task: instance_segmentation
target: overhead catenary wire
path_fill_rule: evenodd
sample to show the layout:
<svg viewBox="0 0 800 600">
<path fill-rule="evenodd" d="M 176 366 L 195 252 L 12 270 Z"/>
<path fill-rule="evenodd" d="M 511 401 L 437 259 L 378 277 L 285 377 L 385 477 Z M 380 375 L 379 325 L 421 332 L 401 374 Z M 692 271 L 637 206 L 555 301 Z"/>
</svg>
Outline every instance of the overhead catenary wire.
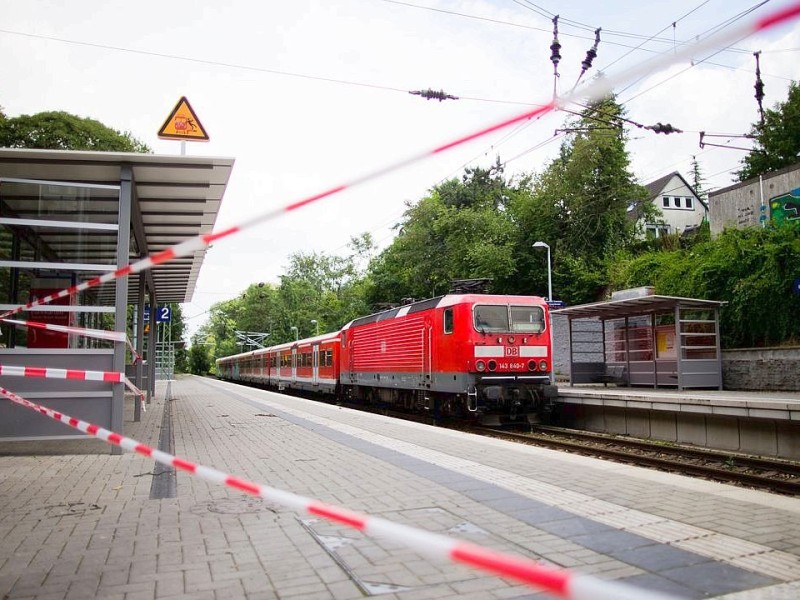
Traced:
<svg viewBox="0 0 800 600">
<path fill-rule="evenodd" d="M 684 130 L 675 127 L 669 123 L 663 123 L 659 122 L 653 125 L 644 125 L 633 120 L 618 116 L 618 118 L 635 126 L 642 129 L 648 129 L 658 133 L 668 134 L 675 133 L 684 133 Z M 554 50 L 553 46 L 558 43 L 557 36 L 557 25 L 559 16 L 544 10 L 537 6 L 537 13 L 548 18 L 553 17 L 554 29 L 554 41 L 551 47 L 551 61 L 556 53 L 561 47 L 559 42 L 557 49 Z M 736 20 L 769 1 L 770 0 L 766 0 L 742 13 L 741 13 L 706 31 L 706 33 L 717 30 L 729 25 Z M 676 23 L 681 21 L 707 4 L 709 0 L 706 0 L 686 13 L 679 17 L 669 25 L 656 34 L 656 36 L 670 27 L 674 27 Z M 509 138 L 528 126 L 531 123 L 521 125 L 502 140 Z M 554 76 L 554 93 L 555 95 L 557 72 L 557 63 L 561 58 L 559 51 L 557 59 L 554 62 L 554 70 L 556 73 Z M 599 35 L 600 29 L 595 30 L 595 44 L 592 48 L 596 50 L 599 40 Z M 544 141 L 541 145 L 538 144 L 532 148 L 536 149 L 553 141 L 552 138 Z M 534 5 L 530 2 L 524 2 L 515 0 L 516 3 L 522 5 Z M 573 89 L 573 93 L 580 80 L 580 75 Z M 613 64 L 631 52 L 629 52 L 622 57 L 609 64 Z M 522 153 L 523 156 L 534 149 L 530 149 Z M 590 56 L 591 50 L 587 55 L 587 59 L 594 58 Z M 649 91 L 658 86 L 654 86 L 645 91 Z M 480 154 L 479 156 L 485 155 L 488 150 Z M 673 52 L 678 51 L 674 47 Z M 591 66 L 591 60 L 589 60 L 589 66 Z M 560 110 L 565 110 L 562 106 Z M 555 131 L 558 135 L 559 130 Z M 653 36 L 647 39 L 653 38 Z M 518 155 L 516 158 L 522 155 Z"/>
<path fill-rule="evenodd" d="M 238 225 L 230 226 L 222 230 L 200 235 L 167 248 L 147 257 L 42 298 L 3 313 L 1 319 L 59 299 L 76 295 L 84 291 L 192 253 L 205 248 L 214 242 L 237 234 L 289 213 L 408 167 L 419 162 L 530 119 L 551 112 L 557 108 L 557 103 L 553 103 L 523 112 L 479 129 L 428 150 L 378 168 L 335 186 L 257 215 Z M 800 1 L 787 8 L 726 33 L 712 36 L 689 48 L 683 48 L 674 56 L 661 56 L 656 60 L 632 67 L 620 74 L 593 82 L 583 93 L 591 98 L 601 98 L 622 81 L 634 79 L 643 73 L 665 66 L 696 51 L 723 44 L 726 40 L 762 31 L 797 17 L 800 13 Z M 569 96 L 559 99 L 559 103 L 571 101 Z"/>
<path fill-rule="evenodd" d="M 770 1 L 771 0 L 762 0 L 762 1 L 714 26 L 706 30 L 697 36 L 698 40 L 706 39 L 710 36 L 712 36 L 735 23 Z M 725 48 L 720 48 L 715 50 L 708 56 L 700 60 L 692 60 L 691 65 L 627 99 L 621 103 L 626 104 L 655 88 L 669 81 L 713 57 L 725 50 Z M 646 73 L 639 78 L 633 81 L 616 93 L 621 94 L 637 84 L 650 74 Z M 686 47 L 685 42 L 679 47 Z"/>
<path fill-rule="evenodd" d="M 56 36 L 23 32 L 0 28 L 0 34 L 4 34 L 57 42 L 65 44 L 139 55 L 217 67 L 240 70 L 335 84 L 359 87 L 405 94 L 412 94 L 415 92 L 403 88 L 373 83 L 270 68 L 231 62 L 207 59 L 149 50 L 135 49 L 120 46 L 75 40 Z M 457 99 L 483 102 L 531 106 L 531 102 L 491 98 L 485 98 L 473 96 L 459 95 Z M 423 92 L 417 95 L 425 96 Z"/>
<path fill-rule="evenodd" d="M 669 123 L 664 123 L 658 122 L 652 125 L 645 125 L 636 121 L 617 115 L 615 118 L 628 123 L 638 128 L 650 130 L 657 134 L 662 133 L 666 135 L 674 133 L 684 133 L 684 130 L 678 128 Z M 561 46 L 558 40 L 558 27 L 559 15 L 554 15 L 552 19 L 554 27 L 553 33 L 554 37 L 551 46 L 551 60 L 554 65 L 554 95 L 555 97 L 558 74 L 557 70 L 558 64 L 561 58 L 560 52 Z M 562 137 L 567 133 L 573 132 L 573 129 L 557 129 L 553 137 L 548 138 L 542 141 L 510 158 L 503 161 L 504 166 L 511 163 L 528 154 L 545 146 Z M 507 134 L 498 142 L 469 161 L 463 164 L 459 169 L 459 171 L 479 157 L 487 154 L 490 150 L 495 148 L 530 125 L 532 121 L 528 121 L 519 125 L 512 131 Z M 721 30 L 769 1 L 770 0 L 766 0 L 738 14 L 707 30 L 705 33 Z M 669 25 L 661 30 L 661 33 L 670 27 L 674 28 L 676 24 L 698 10 L 710 0 L 705 1 L 675 20 Z M 600 29 L 595 30 L 595 43 L 592 49 L 596 50 L 599 40 L 599 35 Z M 600 119 L 595 119 L 599 122 L 605 123 L 613 127 L 619 126 L 609 121 L 604 121 Z M 591 50 L 587 54 L 587 59 L 591 67 Z M 542 16 L 550 17 L 553 13 L 541 12 Z M 580 81 L 580 75 L 578 80 L 573 88 L 573 92 Z M 645 91 L 649 91 L 658 86 L 654 86 Z M 560 106 L 560 110 L 570 111 Z M 582 76 L 585 70 L 581 72 Z M 673 52 L 677 51 L 676 47 Z M 744 150 L 748 149 L 740 148 Z"/>
</svg>

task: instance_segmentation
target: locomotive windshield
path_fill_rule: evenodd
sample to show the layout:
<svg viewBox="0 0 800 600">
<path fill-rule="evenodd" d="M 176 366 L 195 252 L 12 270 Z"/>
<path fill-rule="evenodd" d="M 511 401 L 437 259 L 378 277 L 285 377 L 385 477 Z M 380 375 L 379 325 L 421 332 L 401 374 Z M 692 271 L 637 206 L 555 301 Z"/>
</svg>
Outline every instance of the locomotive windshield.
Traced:
<svg viewBox="0 0 800 600">
<path fill-rule="evenodd" d="M 544 329 L 544 312 L 541 307 L 533 306 L 477 305 L 474 310 L 474 323 L 477 330 L 483 332 L 506 332 L 541 333 Z"/>
<path fill-rule="evenodd" d="M 513 306 L 510 308 L 511 316 L 511 330 L 515 332 L 536 333 L 541 333 L 545 329 L 544 312 L 541 307 L 531 306 Z"/>
</svg>

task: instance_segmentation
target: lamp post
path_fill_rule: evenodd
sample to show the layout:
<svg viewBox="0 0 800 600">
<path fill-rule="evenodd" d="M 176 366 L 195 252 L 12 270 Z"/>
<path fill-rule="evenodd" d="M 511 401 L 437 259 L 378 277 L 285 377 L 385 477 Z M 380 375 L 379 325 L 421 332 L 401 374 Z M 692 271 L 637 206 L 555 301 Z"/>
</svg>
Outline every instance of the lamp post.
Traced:
<svg viewBox="0 0 800 600">
<path fill-rule="evenodd" d="M 294 326 L 292 326 L 291 325 L 290 330 L 294 332 L 296 342 L 299 338 L 299 334 L 298 327 Z"/>
<path fill-rule="evenodd" d="M 316 335 L 319 336 L 319 324 L 318 320 L 314 319 L 310 320 L 310 323 L 315 326 L 316 330 Z"/>
<path fill-rule="evenodd" d="M 550 247 L 546 242 L 538 241 L 533 244 L 533 248 L 538 248 L 542 247 L 547 249 L 547 264 L 548 286 L 548 300 L 553 301 L 552 288 L 551 259 L 551 252 Z"/>
</svg>

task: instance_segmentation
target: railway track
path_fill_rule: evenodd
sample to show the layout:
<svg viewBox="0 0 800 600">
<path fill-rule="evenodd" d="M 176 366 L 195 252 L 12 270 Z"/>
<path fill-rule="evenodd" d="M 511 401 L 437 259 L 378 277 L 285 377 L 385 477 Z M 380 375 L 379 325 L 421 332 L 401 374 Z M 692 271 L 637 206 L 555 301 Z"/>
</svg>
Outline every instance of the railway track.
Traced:
<svg viewBox="0 0 800 600">
<path fill-rule="evenodd" d="M 474 433 L 570 452 L 631 464 L 764 490 L 774 493 L 793 495 L 800 494 L 800 463 L 789 461 L 767 459 L 736 453 L 724 452 L 659 442 L 605 435 L 553 427 L 535 426 L 531 433 L 520 433 L 480 427 L 470 428 Z"/>
</svg>

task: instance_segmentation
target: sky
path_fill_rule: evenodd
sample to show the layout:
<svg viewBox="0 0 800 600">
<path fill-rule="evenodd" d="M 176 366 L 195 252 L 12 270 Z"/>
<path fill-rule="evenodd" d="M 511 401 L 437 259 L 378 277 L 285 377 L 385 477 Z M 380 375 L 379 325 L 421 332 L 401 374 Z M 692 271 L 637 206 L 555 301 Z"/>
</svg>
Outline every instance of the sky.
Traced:
<svg viewBox="0 0 800 600">
<path fill-rule="evenodd" d="M 58 109 L 97 120 L 147 143 L 156 154 L 180 154 L 180 142 L 159 140 L 157 132 L 181 96 L 186 96 L 211 139 L 206 143 L 186 143 L 187 155 L 228 157 L 236 160 L 215 229 L 234 225 L 432 148 L 553 99 L 554 78 L 550 54 L 554 14 L 558 14 L 562 57 L 556 87 L 560 96 L 573 90 L 596 28 L 602 28 L 597 57 L 581 83 L 600 73 L 612 77 L 731 22 L 737 24 L 793 4 L 788 1 L 696 0 L 649 1 L 462 0 L 194 1 L 0 0 L 0 104 L 8 117 Z M 380 249 L 390 244 L 407 204 L 421 199 L 439 182 L 462 175 L 465 167 L 488 167 L 500 157 L 509 176 L 541 172 L 558 151 L 561 138 L 555 135 L 569 114 L 559 111 L 491 135 L 218 242 L 209 248 L 192 301 L 182 307 L 191 334 L 206 321 L 211 304 L 235 297 L 255 282 L 278 283 L 292 253 L 348 254 L 349 239 L 369 231 Z M 730 185 L 745 151 L 699 145 L 700 131 L 723 135 L 707 142 L 748 147 L 750 141 L 729 136 L 747 133 L 759 114 L 754 94 L 755 52 L 759 50 L 766 108 L 785 100 L 791 79 L 799 79 L 800 20 L 781 27 L 681 61 L 614 88 L 630 119 L 643 125 L 669 123 L 685 132 L 668 136 L 632 126 L 629 145 L 632 171 L 642 185 L 676 170 L 690 179 L 692 156 L 696 156 L 710 190 Z M 458 96 L 459 100 L 430 101 L 408 92 L 430 88 Z"/>
</svg>

